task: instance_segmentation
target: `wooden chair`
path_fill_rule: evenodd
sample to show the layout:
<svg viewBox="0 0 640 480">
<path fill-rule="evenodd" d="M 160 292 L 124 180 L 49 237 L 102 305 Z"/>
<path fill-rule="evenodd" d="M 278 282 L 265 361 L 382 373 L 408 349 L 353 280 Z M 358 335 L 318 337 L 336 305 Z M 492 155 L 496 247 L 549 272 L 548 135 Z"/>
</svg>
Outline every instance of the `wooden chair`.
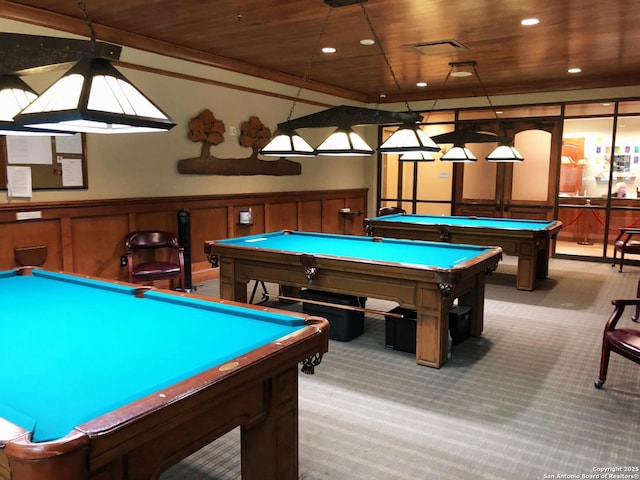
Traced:
<svg viewBox="0 0 640 480">
<path fill-rule="evenodd" d="M 407 213 L 405 212 L 407 211 L 400 207 L 386 206 L 388 207 L 381 207 L 378 211 L 378 216 L 383 216 L 402 213 L 401 214 Z"/>
<path fill-rule="evenodd" d="M 185 279 L 184 249 L 179 243 L 178 239 L 173 233 L 165 231 L 134 231 L 126 235 L 124 243 L 130 283 L 151 283 L 157 280 L 170 280 L 173 288 L 173 280 L 179 280 L 179 289 L 184 288 Z"/>
<path fill-rule="evenodd" d="M 604 328 L 599 377 L 595 384 L 596 389 L 602 388 L 606 380 L 610 355 L 612 351 L 640 365 L 640 329 L 622 328 L 618 328 L 618 323 L 624 312 L 626 306 L 635 306 L 635 314 L 631 318 L 634 322 L 638 322 L 638 314 L 640 307 L 640 298 L 634 299 L 621 299 L 613 300 L 614 309 L 608 320 Z M 637 289 L 637 295 L 640 296 L 640 280 Z"/>
<path fill-rule="evenodd" d="M 615 266 L 617 252 L 620 252 L 620 263 L 619 272 L 622 272 L 625 254 L 640 254 L 640 228 L 627 228 L 623 227 L 619 229 L 619 233 L 614 242 L 614 249 L 612 266 Z M 633 235 L 639 235 L 635 237 L 635 239 Z"/>
</svg>

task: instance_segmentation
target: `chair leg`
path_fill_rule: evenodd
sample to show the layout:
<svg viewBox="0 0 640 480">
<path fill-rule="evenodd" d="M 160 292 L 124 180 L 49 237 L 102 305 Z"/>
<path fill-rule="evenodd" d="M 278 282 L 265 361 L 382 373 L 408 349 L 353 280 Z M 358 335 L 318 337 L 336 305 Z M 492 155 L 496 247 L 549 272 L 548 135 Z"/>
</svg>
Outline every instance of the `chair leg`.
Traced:
<svg viewBox="0 0 640 480">
<path fill-rule="evenodd" d="M 631 316 L 632 321 L 637 323 L 640 315 L 640 305 L 637 305 L 635 309 L 635 314 Z M 639 280 L 637 287 L 637 289 L 636 298 L 640 298 L 640 282 Z"/>
<path fill-rule="evenodd" d="M 606 380 L 608 370 L 608 366 L 610 357 L 610 349 L 605 339 L 603 342 L 603 347 L 601 357 L 599 378 L 595 383 L 594 381 L 594 386 L 598 389 L 602 388 Z"/>
<path fill-rule="evenodd" d="M 624 251 L 621 251 L 620 258 L 620 263 L 619 272 L 622 272 L 624 259 Z"/>
</svg>

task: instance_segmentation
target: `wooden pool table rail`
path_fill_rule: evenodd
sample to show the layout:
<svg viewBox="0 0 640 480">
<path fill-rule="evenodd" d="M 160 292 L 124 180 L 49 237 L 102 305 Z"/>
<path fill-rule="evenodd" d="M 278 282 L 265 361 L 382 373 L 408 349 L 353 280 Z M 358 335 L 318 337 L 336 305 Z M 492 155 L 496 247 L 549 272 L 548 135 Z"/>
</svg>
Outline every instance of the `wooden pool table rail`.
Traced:
<svg viewBox="0 0 640 480">
<path fill-rule="evenodd" d="M 562 223 L 558 221 L 550 221 L 548 228 L 537 230 L 529 230 L 507 229 L 484 227 L 469 227 L 444 224 L 427 224 L 404 222 L 396 222 L 382 218 L 366 218 L 363 222 L 364 229 L 367 235 L 428 241 L 433 241 L 460 244 L 483 245 L 487 246 L 494 245 L 499 246 L 506 255 L 518 256 L 516 286 L 519 290 L 533 291 L 535 287 L 535 281 L 548 277 L 552 240 L 556 238 L 562 227 Z"/>
</svg>

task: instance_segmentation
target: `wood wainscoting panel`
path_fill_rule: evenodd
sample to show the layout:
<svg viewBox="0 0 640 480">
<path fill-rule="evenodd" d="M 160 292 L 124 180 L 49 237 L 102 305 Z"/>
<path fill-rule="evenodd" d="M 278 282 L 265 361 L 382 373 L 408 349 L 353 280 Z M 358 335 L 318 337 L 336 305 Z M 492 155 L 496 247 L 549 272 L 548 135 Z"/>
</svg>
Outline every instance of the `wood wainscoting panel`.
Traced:
<svg viewBox="0 0 640 480">
<path fill-rule="evenodd" d="M 129 231 L 129 218 L 127 214 L 113 215 L 90 216 L 71 219 L 71 235 L 73 255 L 73 271 L 77 272 L 110 279 L 119 278 L 123 279 L 127 278 L 126 267 L 120 266 L 120 257 L 124 255 L 124 237 Z"/>
<path fill-rule="evenodd" d="M 0 204 L 0 270 L 16 268 L 15 249 L 38 246 L 46 247 L 47 255 L 43 267 L 52 270 L 65 270 L 71 273 L 123 280 L 128 278 L 126 266 L 121 266 L 120 260 L 124 253 L 124 236 L 132 230 L 168 230 L 178 235 L 178 213 L 182 210 L 190 212 L 191 265 L 194 281 L 215 277 L 217 270 L 212 269 L 205 256 L 203 247 L 205 241 L 261 233 L 289 228 L 314 232 L 361 234 L 361 221 L 358 214 L 346 215 L 339 210 L 348 207 L 353 211 L 366 211 L 368 191 L 364 188 L 326 191 L 281 192 L 194 196 L 187 197 L 131 198 L 82 201 L 29 203 L 28 211 L 37 211 L 40 218 L 17 220 L 18 214 L 26 210 L 24 204 Z M 253 225 L 240 224 L 240 211 L 251 208 L 253 215 Z"/>
<path fill-rule="evenodd" d="M 294 201 L 290 202 L 275 202 L 266 205 L 265 214 L 265 231 L 270 232 L 283 230 L 287 229 L 292 230 L 299 230 L 298 225 L 298 202 Z"/>
<path fill-rule="evenodd" d="M 336 199 L 329 199 L 323 202 L 322 217 L 322 232 L 337 234 L 345 233 L 344 228 L 344 220 L 339 213 L 342 208 L 345 208 L 345 198 L 338 198 Z"/>
<path fill-rule="evenodd" d="M 60 221 L 56 219 L 50 220 L 25 220 L 12 223 L 0 223 L 0 265 L 2 270 L 14 268 L 21 266 L 16 261 L 14 252 L 15 248 L 22 248 L 38 246 L 47 246 L 47 254 L 44 262 L 40 267 L 51 270 L 62 270 L 62 253 Z"/>
<path fill-rule="evenodd" d="M 306 200 L 300 201 L 300 208 L 298 212 L 298 220 L 299 230 L 306 231 L 318 232 L 322 231 L 322 210 L 323 202 L 319 198 L 318 200 Z"/>
<path fill-rule="evenodd" d="M 131 226 L 131 231 L 135 231 L 150 230 L 157 231 L 159 230 L 172 232 L 177 235 L 177 218 L 178 210 L 160 210 L 162 211 L 142 212 L 136 213 L 133 221 L 134 225 Z"/>
<path fill-rule="evenodd" d="M 229 209 L 224 206 L 220 207 L 198 208 L 190 209 L 190 221 L 191 253 L 192 263 L 208 262 L 203 247 L 205 241 L 215 239 L 222 239 L 231 237 L 231 231 L 227 221 L 227 213 Z"/>
</svg>

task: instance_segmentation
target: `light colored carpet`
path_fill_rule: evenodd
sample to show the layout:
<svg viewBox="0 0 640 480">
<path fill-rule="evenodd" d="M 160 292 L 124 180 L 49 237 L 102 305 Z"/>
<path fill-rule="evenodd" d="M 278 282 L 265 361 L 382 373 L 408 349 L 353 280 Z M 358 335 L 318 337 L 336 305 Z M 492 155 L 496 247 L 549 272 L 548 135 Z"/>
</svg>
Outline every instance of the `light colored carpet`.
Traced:
<svg viewBox="0 0 640 480">
<path fill-rule="evenodd" d="M 593 388 L 599 366 L 602 329 L 611 309 L 611 298 L 634 298 L 640 268 L 629 266 L 622 274 L 608 264 L 551 259 L 550 276 L 533 293 L 515 290 L 515 257 L 505 257 L 494 274 L 487 279 L 484 335 L 464 341 L 453 349 L 453 357 L 440 370 L 415 365 L 413 354 L 384 349 L 384 317 L 367 315 L 364 335 L 349 342 L 330 341 L 330 350 L 313 376 L 300 374 L 300 479 L 372 480 L 584 478 L 605 467 L 638 467 L 640 463 L 640 366 L 613 354 L 607 381 L 603 390 Z M 162 480 L 224 480 L 240 478 L 239 433 L 236 429 L 164 473 Z M 386 311 L 396 306 L 392 303 L 369 299 L 366 307 Z M 198 293 L 218 296 L 216 281 L 198 287 Z"/>
</svg>

